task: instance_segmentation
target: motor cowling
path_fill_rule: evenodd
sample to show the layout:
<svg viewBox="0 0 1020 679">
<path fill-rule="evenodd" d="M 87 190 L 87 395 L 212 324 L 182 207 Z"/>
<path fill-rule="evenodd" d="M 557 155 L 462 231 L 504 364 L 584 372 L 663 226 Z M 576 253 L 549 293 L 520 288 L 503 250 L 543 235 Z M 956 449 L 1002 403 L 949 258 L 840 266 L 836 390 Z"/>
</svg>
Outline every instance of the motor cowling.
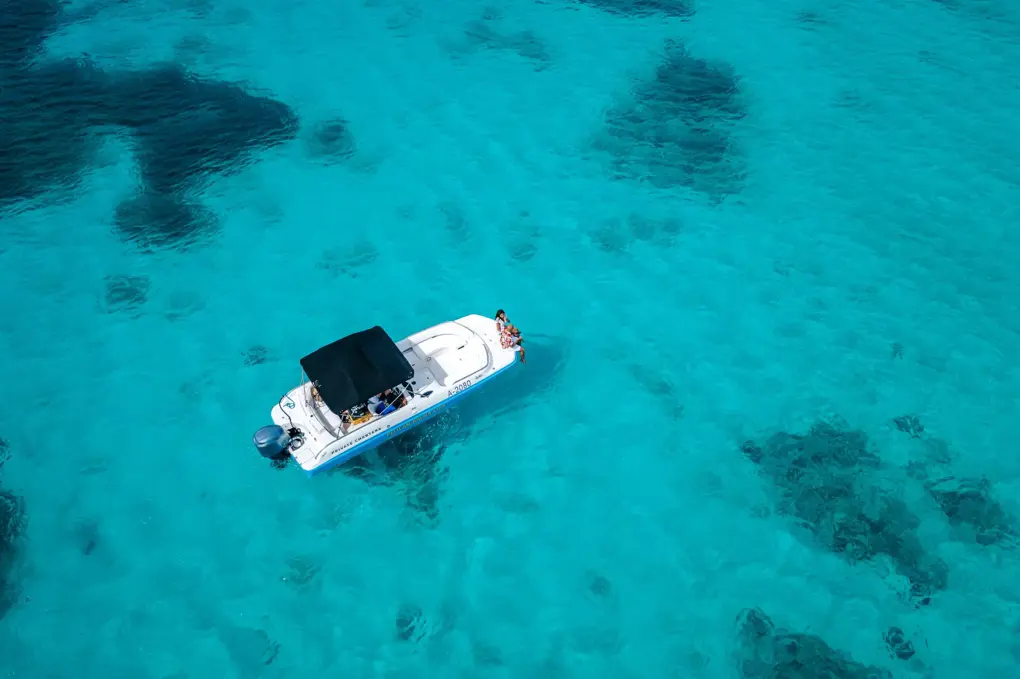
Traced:
<svg viewBox="0 0 1020 679">
<path fill-rule="evenodd" d="M 287 455 L 292 439 L 290 435 L 283 428 L 278 425 L 269 425 L 261 428 L 255 432 L 253 439 L 254 444 L 261 456 L 271 460 L 277 460 Z"/>
</svg>

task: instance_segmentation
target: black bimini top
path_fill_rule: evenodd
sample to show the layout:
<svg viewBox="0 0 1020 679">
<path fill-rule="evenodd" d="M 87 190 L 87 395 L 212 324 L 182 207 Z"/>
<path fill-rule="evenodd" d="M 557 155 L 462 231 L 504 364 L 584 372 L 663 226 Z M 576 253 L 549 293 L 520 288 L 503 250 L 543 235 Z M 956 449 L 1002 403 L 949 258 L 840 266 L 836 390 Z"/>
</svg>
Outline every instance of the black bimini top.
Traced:
<svg viewBox="0 0 1020 679">
<path fill-rule="evenodd" d="M 413 368 L 387 333 L 379 325 L 370 329 L 349 335 L 319 349 L 301 359 L 300 363 L 309 380 L 315 384 L 321 397 L 328 408 L 338 414 L 412 378 L 414 373 Z"/>
</svg>

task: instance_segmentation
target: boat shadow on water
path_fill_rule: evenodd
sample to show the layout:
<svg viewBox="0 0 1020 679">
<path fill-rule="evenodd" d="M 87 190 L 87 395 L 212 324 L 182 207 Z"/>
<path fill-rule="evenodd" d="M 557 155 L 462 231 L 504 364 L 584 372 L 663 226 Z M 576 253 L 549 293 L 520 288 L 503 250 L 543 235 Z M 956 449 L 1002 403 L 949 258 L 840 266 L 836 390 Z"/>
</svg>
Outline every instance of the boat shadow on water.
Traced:
<svg viewBox="0 0 1020 679">
<path fill-rule="evenodd" d="M 542 335 L 527 343 L 527 364 L 515 367 L 489 384 L 466 397 L 453 408 L 441 414 L 432 420 L 328 472 L 360 479 L 370 485 L 399 488 L 410 508 L 427 523 L 433 525 L 439 521 L 438 503 L 441 496 L 441 486 L 449 471 L 442 460 L 449 447 L 493 426 L 501 419 L 519 412 L 555 386 L 568 358 L 569 344 L 566 339 Z"/>
</svg>

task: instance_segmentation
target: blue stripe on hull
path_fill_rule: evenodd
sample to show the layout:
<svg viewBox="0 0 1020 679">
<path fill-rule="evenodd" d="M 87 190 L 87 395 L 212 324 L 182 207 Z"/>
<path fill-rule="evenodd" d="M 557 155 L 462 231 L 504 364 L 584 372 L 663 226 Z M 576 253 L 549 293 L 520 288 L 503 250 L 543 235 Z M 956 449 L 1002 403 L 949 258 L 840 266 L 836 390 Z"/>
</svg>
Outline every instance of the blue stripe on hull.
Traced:
<svg viewBox="0 0 1020 679">
<path fill-rule="evenodd" d="M 399 425 L 390 429 L 384 430 L 347 450 L 317 467 L 306 471 L 307 477 L 312 477 L 342 464 L 374 448 L 407 432 L 432 419 L 444 410 L 448 409 L 470 393 L 482 388 L 499 375 L 516 365 L 519 361 L 519 357 L 515 355 L 515 361 L 497 371 L 485 379 L 430 407 Z"/>
</svg>

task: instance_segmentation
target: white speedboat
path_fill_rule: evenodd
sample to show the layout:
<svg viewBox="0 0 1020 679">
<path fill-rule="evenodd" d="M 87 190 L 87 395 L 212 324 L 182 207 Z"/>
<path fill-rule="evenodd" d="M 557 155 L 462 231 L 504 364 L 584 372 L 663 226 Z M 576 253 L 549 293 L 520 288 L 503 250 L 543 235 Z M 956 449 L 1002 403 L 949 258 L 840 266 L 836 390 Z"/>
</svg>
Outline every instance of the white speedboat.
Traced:
<svg viewBox="0 0 1020 679">
<path fill-rule="evenodd" d="M 433 418 L 454 403 L 518 363 L 517 350 L 503 347 L 494 319 L 473 314 L 425 329 L 395 343 L 379 325 L 342 338 L 302 358 L 303 382 L 285 395 L 271 411 L 272 424 L 261 428 L 254 434 L 254 442 L 261 455 L 282 466 L 292 458 L 311 476 L 341 464 Z"/>
</svg>

